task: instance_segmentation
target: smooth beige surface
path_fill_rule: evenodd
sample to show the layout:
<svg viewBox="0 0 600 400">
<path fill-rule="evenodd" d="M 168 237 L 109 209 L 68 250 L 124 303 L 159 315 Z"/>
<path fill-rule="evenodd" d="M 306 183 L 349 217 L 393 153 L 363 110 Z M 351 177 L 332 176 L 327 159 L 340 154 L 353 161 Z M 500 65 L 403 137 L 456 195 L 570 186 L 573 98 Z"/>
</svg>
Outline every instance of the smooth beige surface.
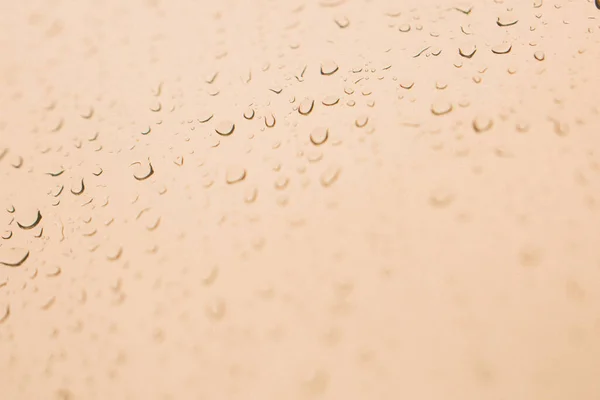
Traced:
<svg viewBox="0 0 600 400">
<path fill-rule="evenodd" d="M 254 399 L 597 400 L 600 394 L 600 12 L 592 0 L 434 1 L 322 0 L 0 1 L 0 400 L 91 399 Z"/>
</svg>

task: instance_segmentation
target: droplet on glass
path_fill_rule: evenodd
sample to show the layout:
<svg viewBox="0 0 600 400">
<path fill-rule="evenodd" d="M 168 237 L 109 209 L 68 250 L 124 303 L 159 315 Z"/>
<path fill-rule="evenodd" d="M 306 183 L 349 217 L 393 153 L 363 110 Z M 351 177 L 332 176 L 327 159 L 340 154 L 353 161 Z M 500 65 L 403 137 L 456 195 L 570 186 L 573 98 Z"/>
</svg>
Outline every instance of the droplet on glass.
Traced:
<svg viewBox="0 0 600 400">
<path fill-rule="evenodd" d="M 216 133 L 222 136 L 226 136 L 230 135 L 234 132 L 235 128 L 235 124 L 233 122 L 229 121 L 223 121 L 219 123 L 215 129 Z"/>
<path fill-rule="evenodd" d="M 28 249 L 22 248 L 16 248 L 0 247 L 0 264 L 11 267 L 17 267 L 23 264 L 28 258 L 30 253 Z"/>
<path fill-rule="evenodd" d="M 493 124 L 493 120 L 491 118 L 482 116 L 478 116 L 473 120 L 472 125 L 475 132 L 480 133 L 487 131 L 492 128 Z"/>
<path fill-rule="evenodd" d="M 329 95 L 331 96 L 327 96 L 322 100 L 322 104 L 326 106 L 332 106 L 338 103 L 339 101 L 339 97 L 337 96 Z"/>
<path fill-rule="evenodd" d="M 248 108 L 243 114 L 245 119 L 250 120 L 254 118 L 255 113 L 254 109 L 250 108 Z"/>
<path fill-rule="evenodd" d="M 246 175 L 246 169 L 240 166 L 231 166 L 227 169 L 226 174 L 226 182 L 229 184 L 233 184 L 241 181 L 245 179 Z"/>
<path fill-rule="evenodd" d="M 300 104 L 298 108 L 298 112 L 302 115 L 308 115 L 313 110 L 314 104 L 314 100 L 309 98 L 305 98 Z"/>
<path fill-rule="evenodd" d="M 364 115 L 362 115 L 355 119 L 355 125 L 360 128 L 365 127 L 369 120 L 368 116 Z"/>
<path fill-rule="evenodd" d="M 328 187 L 335 183 L 338 179 L 341 172 L 340 168 L 336 166 L 330 166 L 321 174 L 320 178 L 320 182 L 323 187 Z"/>
<path fill-rule="evenodd" d="M 495 54 L 507 54 L 511 51 L 512 47 L 512 43 L 501 43 L 503 44 L 496 45 L 491 48 L 491 51 Z"/>
<path fill-rule="evenodd" d="M 539 61 L 544 61 L 545 57 L 545 53 L 542 51 L 536 51 L 534 54 L 534 58 Z"/>
<path fill-rule="evenodd" d="M 448 102 L 444 102 L 440 101 L 436 102 L 431 105 L 431 111 L 434 115 L 439 116 L 447 114 L 451 112 L 453 108 L 452 104 Z"/>
<path fill-rule="evenodd" d="M 329 132 L 327 128 L 322 127 L 318 127 L 312 130 L 310 134 L 310 141 L 315 145 L 320 145 L 326 142 L 327 141 Z"/>
<path fill-rule="evenodd" d="M 339 16 L 338 18 L 337 16 L 334 20 L 338 27 L 342 29 L 346 28 L 349 26 L 350 22 L 348 18 L 344 16 Z"/>
<path fill-rule="evenodd" d="M 276 123 L 276 119 L 274 115 L 272 114 L 270 114 L 265 116 L 265 123 L 266 127 L 270 128 L 274 127 Z"/>
<path fill-rule="evenodd" d="M 226 313 L 226 304 L 223 299 L 218 298 L 212 300 L 206 307 L 206 314 L 209 319 L 216 322 L 222 320 Z"/>
<path fill-rule="evenodd" d="M 497 25 L 501 27 L 506 27 L 515 25 L 518 21 L 514 15 L 512 14 L 504 14 L 506 15 L 502 15 L 497 18 Z"/>
<path fill-rule="evenodd" d="M 443 208 L 449 206 L 454 200 L 454 195 L 446 189 L 441 189 L 441 188 L 433 191 L 431 194 L 429 199 L 430 205 L 436 208 Z"/>
<path fill-rule="evenodd" d="M 470 45 L 468 46 L 463 46 L 459 47 L 459 53 L 462 57 L 467 58 L 469 59 L 473 57 L 477 50 L 476 46 L 474 45 Z"/>
<path fill-rule="evenodd" d="M 334 61 L 329 60 L 322 63 L 321 62 L 321 66 L 320 70 L 322 75 L 328 76 L 333 74 L 338 71 L 339 67 L 338 66 Z"/>
<path fill-rule="evenodd" d="M 409 24 L 403 24 L 399 26 L 399 31 L 405 33 L 409 32 L 411 29 L 411 25 Z"/>
</svg>

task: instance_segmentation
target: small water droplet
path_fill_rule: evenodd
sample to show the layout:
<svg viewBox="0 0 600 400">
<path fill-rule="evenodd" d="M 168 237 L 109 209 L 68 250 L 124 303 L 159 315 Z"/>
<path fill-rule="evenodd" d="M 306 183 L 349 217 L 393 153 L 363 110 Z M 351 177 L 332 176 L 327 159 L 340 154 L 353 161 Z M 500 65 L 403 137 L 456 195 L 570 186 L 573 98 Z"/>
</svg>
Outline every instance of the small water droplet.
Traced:
<svg viewBox="0 0 600 400">
<path fill-rule="evenodd" d="M 451 103 L 443 101 L 439 101 L 434 103 L 431 105 L 431 111 L 434 115 L 439 116 L 450 113 L 452 111 L 453 107 Z"/>
<path fill-rule="evenodd" d="M 0 247 L 0 264 L 11 267 L 17 267 L 23 264 L 28 258 L 30 253 L 28 249 L 22 248 L 16 248 Z"/>
<path fill-rule="evenodd" d="M 328 76 L 333 74 L 338 71 L 339 67 L 338 66 L 334 61 L 329 60 L 322 63 L 321 62 L 321 66 L 320 70 L 322 75 Z"/>
<path fill-rule="evenodd" d="M 300 104 L 298 108 L 298 112 L 302 115 L 308 115 L 313 110 L 314 104 L 314 100 L 309 98 L 305 98 Z"/>
<path fill-rule="evenodd" d="M 365 127 L 369 120 L 368 116 L 364 115 L 362 115 L 355 119 L 355 125 L 360 128 Z"/>
<path fill-rule="evenodd" d="M 216 322 L 222 320 L 226 313 L 226 304 L 223 299 L 217 298 L 210 301 L 206 308 L 206 314 L 209 319 Z"/>
<path fill-rule="evenodd" d="M 330 166 L 321 174 L 320 178 L 320 182 L 323 187 L 328 187 L 330 186 L 337 181 L 340 175 L 341 171 L 340 167 L 334 166 Z"/>
<path fill-rule="evenodd" d="M 399 26 L 399 31 L 405 33 L 409 32 L 411 29 L 411 25 L 406 23 Z"/>
<path fill-rule="evenodd" d="M 348 18 L 344 16 L 339 16 L 338 18 L 337 16 L 334 20 L 338 27 L 342 29 L 346 28 L 349 26 L 350 22 Z"/>
<path fill-rule="evenodd" d="M 244 118 L 248 120 L 252 120 L 255 115 L 255 113 L 254 109 L 250 108 L 248 108 L 244 113 Z"/>
<path fill-rule="evenodd" d="M 467 45 L 459 47 L 459 53 L 462 57 L 467 58 L 469 59 L 473 57 L 477 50 L 476 46 L 474 45 Z"/>
<path fill-rule="evenodd" d="M 493 120 L 491 118 L 483 116 L 477 116 L 473 121 L 472 125 L 475 132 L 480 133 L 487 131 L 492 128 L 493 124 Z"/>
<path fill-rule="evenodd" d="M 318 127 L 314 129 L 313 129 L 310 134 L 310 141 L 315 145 L 320 145 L 324 143 L 328 138 L 329 132 L 327 128 L 322 127 Z"/>
<path fill-rule="evenodd" d="M 235 125 L 233 122 L 229 121 L 226 120 L 219 123 L 215 129 L 216 133 L 222 136 L 227 136 L 231 135 L 234 131 L 235 129 Z"/>
<path fill-rule="evenodd" d="M 240 166 L 231 166 L 227 169 L 226 174 L 226 182 L 229 184 L 233 184 L 241 181 L 245 179 L 246 177 L 246 169 Z"/>
<path fill-rule="evenodd" d="M 491 50 L 494 54 L 507 54 L 511 51 L 512 47 L 512 43 L 501 43 L 503 44 L 499 44 L 492 47 Z"/>
<path fill-rule="evenodd" d="M 449 206 L 454 200 L 454 195 L 446 189 L 439 188 L 433 191 L 429 199 L 430 205 L 436 208 L 443 208 Z"/>
<path fill-rule="evenodd" d="M 539 61 L 544 61 L 545 57 L 545 53 L 542 51 L 536 51 L 534 54 L 534 58 Z"/>
<path fill-rule="evenodd" d="M 517 24 L 518 20 L 515 15 L 511 14 L 512 13 L 508 13 L 503 15 L 502 15 L 497 18 L 497 25 L 501 27 L 505 27 L 512 26 L 516 24 Z"/>
<path fill-rule="evenodd" d="M 276 119 L 274 115 L 272 114 L 268 114 L 270 115 L 265 116 L 265 120 L 264 120 L 266 127 L 270 128 L 274 127 L 276 123 Z"/>
<path fill-rule="evenodd" d="M 339 101 L 339 97 L 337 96 L 329 95 L 331 96 L 327 96 L 322 100 L 322 104 L 326 106 L 332 106 L 338 103 Z"/>
</svg>

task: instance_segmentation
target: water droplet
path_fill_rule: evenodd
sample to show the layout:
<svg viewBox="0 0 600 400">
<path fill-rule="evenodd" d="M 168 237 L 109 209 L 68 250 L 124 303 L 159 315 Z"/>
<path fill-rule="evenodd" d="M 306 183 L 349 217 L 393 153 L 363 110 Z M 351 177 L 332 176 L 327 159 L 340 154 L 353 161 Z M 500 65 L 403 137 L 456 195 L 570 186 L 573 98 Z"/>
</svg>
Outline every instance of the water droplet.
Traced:
<svg viewBox="0 0 600 400">
<path fill-rule="evenodd" d="M 336 166 L 330 166 L 321 174 L 320 178 L 320 182 L 323 187 L 328 187 L 330 186 L 337 181 L 341 172 L 340 168 Z"/>
<path fill-rule="evenodd" d="M 306 98 L 301 102 L 299 106 L 298 111 L 301 115 L 308 115 L 313 110 L 314 104 L 314 100 L 309 98 Z"/>
<path fill-rule="evenodd" d="M 344 16 L 339 16 L 338 18 L 337 16 L 334 20 L 338 27 L 342 29 L 346 28 L 349 26 L 350 22 L 348 18 Z"/>
<path fill-rule="evenodd" d="M 219 274 L 219 270 L 217 266 L 215 265 L 214 265 L 202 280 L 204 285 L 209 286 L 213 284 L 216 280 Z"/>
<path fill-rule="evenodd" d="M 0 247 L 0 264 L 11 267 L 17 267 L 23 264 L 28 258 L 30 254 L 29 250 L 22 248 L 16 248 Z"/>
<path fill-rule="evenodd" d="M 406 23 L 399 26 L 399 31 L 405 33 L 409 32 L 411 29 L 411 25 Z"/>
<path fill-rule="evenodd" d="M 266 127 L 270 128 L 274 127 L 276 123 L 276 119 L 274 115 L 272 114 L 268 114 L 270 115 L 265 116 L 265 123 Z"/>
<path fill-rule="evenodd" d="M 226 182 L 229 184 L 233 184 L 241 181 L 245 179 L 246 177 L 246 169 L 240 166 L 231 166 L 227 169 L 226 174 Z"/>
<path fill-rule="evenodd" d="M 497 25 L 501 27 L 506 27 L 515 25 L 518 21 L 514 15 L 509 13 L 509 14 L 502 15 L 497 18 Z"/>
<path fill-rule="evenodd" d="M 209 319 L 216 322 L 222 320 L 226 313 L 226 304 L 223 299 L 218 298 L 211 301 L 206 308 L 206 314 Z"/>
<path fill-rule="evenodd" d="M 0 324 L 4 323 L 9 317 L 10 315 L 10 306 L 7 304 L 3 305 L 0 305 Z"/>
<path fill-rule="evenodd" d="M 433 191 L 429 199 L 430 205 L 436 208 L 443 208 L 448 206 L 454 201 L 454 197 L 452 193 L 445 189 L 440 188 Z"/>
<path fill-rule="evenodd" d="M 511 51 L 512 47 L 512 43 L 501 43 L 503 44 L 496 45 L 491 48 L 491 51 L 495 54 L 507 54 Z"/>
<path fill-rule="evenodd" d="M 331 96 L 327 96 L 322 100 L 322 104 L 326 106 L 332 106 L 338 103 L 339 101 L 339 97 L 337 96 L 329 95 Z"/>
<path fill-rule="evenodd" d="M 365 127 L 369 120 L 368 116 L 364 115 L 360 115 L 355 121 L 355 125 L 360 128 Z"/>
<path fill-rule="evenodd" d="M 493 124 L 493 120 L 491 118 L 482 116 L 477 116 L 473 121 L 472 125 L 475 132 L 480 133 L 487 131 L 492 128 Z"/>
<path fill-rule="evenodd" d="M 277 190 L 282 190 L 286 188 L 289 182 L 289 180 L 288 178 L 284 176 L 281 176 L 277 178 L 274 185 Z"/>
<path fill-rule="evenodd" d="M 545 57 L 545 53 L 542 51 L 536 51 L 534 54 L 534 58 L 539 61 L 544 61 Z"/>
<path fill-rule="evenodd" d="M 248 120 L 252 120 L 255 115 L 255 113 L 254 109 L 250 108 L 248 108 L 244 113 L 244 118 Z"/>
<path fill-rule="evenodd" d="M 322 370 L 315 370 L 310 377 L 303 382 L 303 386 L 304 390 L 307 394 L 312 396 L 319 395 L 323 394 L 327 389 L 329 385 L 330 378 L 328 373 Z"/>
<path fill-rule="evenodd" d="M 152 176 L 154 174 L 154 170 L 152 165 L 149 161 L 145 167 L 142 166 L 142 163 L 137 162 L 132 164 L 133 165 L 138 165 L 137 172 L 133 174 L 133 176 L 136 180 L 141 181 L 145 180 Z"/>
<path fill-rule="evenodd" d="M 215 129 L 216 133 L 222 136 L 226 136 L 230 135 L 234 132 L 235 128 L 235 124 L 233 122 L 229 121 L 226 120 L 219 123 Z"/>
<path fill-rule="evenodd" d="M 258 191 L 256 187 L 251 187 L 247 189 L 244 195 L 244 201 L 247 203 L 252 203 L 256 200 L 258 193 Z"/>
<path fill-rule="evenodd" d="M 315 145 L 320 145 L 324 143 L 328 138 L 329 132 L 327 128 L 322 127 L 318 127 L 312 130 L 310 134 L 310 141 Z"/>
<path fill-rule="evenodd" d="M 334 61 L 329 60 L 322 63 L 321 64 L 321 68 L 320 70 L 322 75 L 328 76 L 333 74 L 338 71 L 339 67 L 338 66 Z"/>
<path fill-rule="evenodd" d="M 477 49 L 475 45 L 466 45 L 468 46 L 463 46 L 459 47 L 459 53 L 462 57 L 467 58 L 469 59 L 473 57 L 477 50 Z"/>
<path fill-rule="evenodd" d="M 432 104 L 431 109 L 431 111 L 434 115 L 439 116 L 450 113 L 452 111 L 453 107 L 451 103 L 447 102 L 440 101 Z"/>
<path fill-rule="evenodd" d="M 35 228 L 39 223 L 42 219 L 41 211 L 37 210 L 34 212 L 27 212 L 25 217 L 20 218 L 20 221 L 17 221 L 17 225 L 22 229 L 25 230 L 29 230 Z"/>
</svg>

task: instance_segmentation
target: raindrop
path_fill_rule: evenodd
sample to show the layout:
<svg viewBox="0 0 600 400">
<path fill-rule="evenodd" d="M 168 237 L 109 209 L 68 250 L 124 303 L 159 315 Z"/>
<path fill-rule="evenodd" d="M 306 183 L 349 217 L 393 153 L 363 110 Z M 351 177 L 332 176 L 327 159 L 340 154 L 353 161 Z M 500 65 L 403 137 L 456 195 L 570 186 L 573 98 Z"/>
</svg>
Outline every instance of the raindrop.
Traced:
<svg viewBox="0 0 600 400">
<path fill-rule="evenodd" d="M 154 174 L 154 170 L 152 165 L 149 161 L 148 163 L 148 167 L 146 171 L 140 171 L 143 173 L 137 173 L 139 174 L 134 173 L 133 175 L 136 180 L 141 181 L 145 180 L 152 176 Z M 132 165 L 136 164 L 141 165 L 141 163 L 136 163 L 130 164 Z"/>
<path fill-rule="evenodd" d="M 205 123 L 212 119 L 213 118 L 213 114 L 208 112 L 203 112 L 205 113 L 201 113 L 199 117 L 197 119 L 199 123 Z"/>
<path fill-rule="evenodd" d="M 219 274 L 219 270 L 217 266 L 215 265 L 214 265 L 202 280 L 204 285 L 209 286 L 213 284 L 216 280 Z"/>
<path fill-rule="evenodd" d="M 233 184 L 241 181 L 245 179 L 246 175 L 246 169 L 240 166 L 232 166 L 227 169 L 226 174 L 226 182 L 229 184 Z"/>
<path fill-rule="evenodd" d="M 289 180 L 288 178 L 284 176 L 281 176 L 277 178 L 274 185 L 277 190 L 282 190 L 286 188 L 289 182 Z"/>
<path fill-rule="evenodd" d="M 339 68 L 337 64 L 333 61 L 329 60 L 322 63 L 321 62 L 321 66 L 320 70 L 322 75 L 328 76 L 333 74 L 338 71 Z"/>
<path fill-rule="evenodd" d="M 459 53 L 462 57 L 467 58 L 469 59 L 473 57 L 477 50 L 477 49 L 475 45 L 470 45 L 472 46 L 465 46 L 459 47 Z"/>
<path fill-rule="evenodd" d="M 474 119 L 472 123 L 473 128 L 477 133 L 481 133 L 487 131 L 492 128 L 493 124 L 493 120 L 491 118 L 479 116 Z"/>
<path fill-rule="evenodd" d="M 301 102 L 299 106 L 298 111 L 301 115 L 308 115 L 313 110 L 314 104 L 314 100 L 309 98 L 306 98 Z"/>
<path fill-rule="evenodd" d="M 429 199 L 430 205 L 436 208 L 443 208 L 449 206 L 454 200 L 453 194 L 448 191 L 444 189 L 437 189 L 432 192 Z"/>
<path fill-rule="evenodd" d="M 544 61 L 545 57 L 545 53 L 542 51 L 536 51 L 534 54 L 534 58 L 539 61 Z"/>
<path fill-rule="evenodd" d="M 255 113 L 254 109 L 250 108 L 248 108 L 244 113 L 244 117 L 245 119 L 250 120 L 254 118 L 255 114 Z"/>
<path fill-rule="evenodd" d="M 330 166 L 321 174 L 320 178 L 320 182 L 323 187 L 328 187 L 330 186 L 337 181 L 341 172 L 340 168 L 336 166 Z"/>
<path fill-rule="evenodd" d="M 518 21 L 513 14 L 507 14 L 501 16 L 497 18 L 497 25 L 501 27 L 506 27 L 515 25 Z"/>
<path fill-rule="evenodd" d="M 331 96 L 327 96 L 322 100 L 322 104 L 326 106 L 332 106 L 338 103 L 339 101 L 339 97 L 337 96 L 329 95 Z"/>
<path fill-rule="evenodd" d="M 411 29 L 411 25 L 409 24 L 403 24 L 399 26 L 399 31 L 405 33 L 409 32 Z"/>
<path fill-rule="evenodd" d="M 213 300 L 206 306 L 206 314 L 209 319 L 216 322 L 222 320 L 226 313 L 226 304 L 223 299 L 218 298 Z"/>
<path fill-rule="evenodd" d="M 369 120 L 368 116 L 364 115 L 360 116 L 355 120 L 355 125 L 360 128 L 365 127 Z"/>
<path fill-rule="evenodd" d="M 0 247 L 0 264 L 11 267 L 17 267 L 21 265 L 26 261 L 30 253 L 28 249 L 22 248 L 14 248 Z"/>
<path fill-rule="evenodd" d="M 447 114 L 451 112 L 453 108 L 452 104 L 448 102 L 443 102 L 439 101 L 441 102 L 436 102 L 431 105 L 431 111 L 434 115 L 439 116 Z"/>
<path fill-rule="evenodd" d="M 265 116 L 265 123 L 266 127 L 270 128 L 274 127 L 276 123 L 276 119 L 274 115 L 272 114 L 268 114 L 270 115 Z"/>
<path fill-rule="evenodd" d="M 35 228 L 39 223 L 42 219 L 42 217 L 41 213 L 38 209 L 35 214 L 35 218 L 31 218 L 28 222 L 22 224 L 22 223 L 17 221 L 17 225 L 22 229 L 25 230 L 29 230 Z"/>
<path fill-rule="evenodd" d="M 73 185 L 70 190 L 72 194 L 77 196 L 82 194 L 83 193 L 85 189 L 85 185 L 84 180 L 85 179 L 81 178 L 78 183 Z"/>
<path fill-rule="evenodd" d="M 321 127 L 316 127 L 310 134 L 310 141 L 315 145 L 320 145 L 324 143 L 325 143 L 328 138 L 329 132 L 327 128 Z"/>
<path fill-rule="evenodd" d="M 350 22 L 348 18 L 344 16 L 339 16 L 341 17 L 336 17 L 334 20 L 338 27 L 342 29 L 346 28 L 349 26 Z"/>
<path fill-rule="evenodd" d="M 508 43 L 501 43 L 503 44 L 496 45 L 491 48 L 491 51 L 495 54 L 506 54 L 510 52 L 512 48 L 512 44 Z"/>
<path fill-rule="evenodd" d="M 233 122 L 229 121 L 223 121 L 219 123 L 215 129 L 216 133 L 217 133 L 222 136 L 226 136 L 230 135 L 234 132 L 235 128 L 235 124 Z"/>
</svg>

